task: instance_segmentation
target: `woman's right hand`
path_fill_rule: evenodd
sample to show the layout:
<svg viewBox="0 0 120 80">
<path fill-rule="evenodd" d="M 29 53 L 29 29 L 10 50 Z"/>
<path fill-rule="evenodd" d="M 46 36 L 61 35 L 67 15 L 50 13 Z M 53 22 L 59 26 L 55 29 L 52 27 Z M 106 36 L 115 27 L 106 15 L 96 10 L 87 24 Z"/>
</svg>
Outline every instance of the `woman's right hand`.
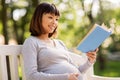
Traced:
<svg viewBox="0 0 120 80">
<path fill-rule="evenodd" d="M 71 73 L 69 76 L 68 80 L 78 80 L 78 78 L 79 74 L 77 73 Z"/>
</svg>

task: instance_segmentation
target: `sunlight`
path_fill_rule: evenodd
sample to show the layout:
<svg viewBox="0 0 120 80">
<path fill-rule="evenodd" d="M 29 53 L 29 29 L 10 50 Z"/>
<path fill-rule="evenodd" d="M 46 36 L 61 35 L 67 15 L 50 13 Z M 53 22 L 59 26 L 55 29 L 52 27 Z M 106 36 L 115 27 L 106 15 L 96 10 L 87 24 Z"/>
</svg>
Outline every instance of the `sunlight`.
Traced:
<svg viewBox="0 0 120 80">
<path fill-rule="evenodd" d="M 0 34 L 0 45 L 3 45 L 5 42 L 4 36 Z"/>
<path fill-rule="evenodd" d="M 112 3 L 115 3 L 116 4 L 120 3 L 120 0 L 106 0 Z"/>
<path fill-rule="evenodd" d="M 7 4 L 13 2 L 17 2 L 19 0 L 5 0 L 5 4 L 6 2 Z"/>
<path fill-rule="evenodd" d="M 58 7 L 61 12 L 66 10 L 67 9 L 65 4 L 64 3 L 60 3 Z"/>
<path fill-rule="evenodd" d="M 120 35 L 120 26 L 116 26 L 115 30 L 117 35 Z"/>
<path fill-rule="evenodd" d="M 90 3 L 91 5 L 93 1 L 94 1 L 94 3 L 92 9 L 92 13 L 95 18 L 99 10 L 99 0 L 89 0 L 85 0 L 84 3 L 85 4 L 85 8 L 86 10 L 84 11 L 89 11 L 90 9 L 89 10 L 90 7 Z M 104 6 L 105 9 L 109 9 L 107 8 L 112 9 L 120 7 L 120 0 L 101 0 L 105 2 L 103 6 Z M 111 3 L 107 5 L 106 2 L 110 2 Z"/>
<path fill-rule="evenodd" d="M 64 2 L 68 2 L 68 0 L 61 0 Z"/>
<path fill-rule="evenodd" d="M 17 21 L 18 20 L 26 14 L 26 9 L 17 9 L 13 11 L 13 19 Z"/>
<path fill-rule="evenodd" d="M 103 42 L 102 46 L 105 48 L 107 48 L 112 42 L 112 38 L 110 37 L 108 38 Z"/>
<path fill-rule="evenodd" d="M 10 45 L 17 45 L 17 41 L 14 39 L 10 39 L 8 43 Z"/>
<path fill-rule="evenodd" d="M 70 20 L 72 20 L 74 17 L 74 15 L 70 13 L 66 15 L 66 18 Z"/>
</svg>

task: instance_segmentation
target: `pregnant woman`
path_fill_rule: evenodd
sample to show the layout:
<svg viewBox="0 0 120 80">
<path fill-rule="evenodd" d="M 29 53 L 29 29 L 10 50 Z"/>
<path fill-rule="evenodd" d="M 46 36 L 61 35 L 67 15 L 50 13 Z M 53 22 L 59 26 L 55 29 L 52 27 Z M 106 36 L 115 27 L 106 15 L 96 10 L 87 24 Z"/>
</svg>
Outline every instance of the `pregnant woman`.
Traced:
<svg viewBox="0 0 120 80">
<path fill-rule="evenodd" d="M 41 3 L 36 7 L 35 11 L 31 20 L 30 26 L 30 30 L 31 36 L 26 39 L 23 45 L 23 47 L 22 52 L 24 61 L 25 69 L 25 73 L 27 80 L 83 80 L 83 78 L 82 73 L 86 72 L 87 69 L 95 62 L 96 58 L 96 53 L 98 50 L 97 48 L 96 51 L 92 52 L 88 52 L 87 55 L 88 59 L 86 63 L 82 66 L 76 67 L 77 66 L 73 65 L 73 62 L 70 56 L 70 51 L 68 51 L 66 47 L 62 41 L 53 37 L 57 36 L 55 35 L 57 34 L 58 22 L 60 15 L 59 11 L 58 10 L 54 4 L 46 3 Z"/>
</svg>

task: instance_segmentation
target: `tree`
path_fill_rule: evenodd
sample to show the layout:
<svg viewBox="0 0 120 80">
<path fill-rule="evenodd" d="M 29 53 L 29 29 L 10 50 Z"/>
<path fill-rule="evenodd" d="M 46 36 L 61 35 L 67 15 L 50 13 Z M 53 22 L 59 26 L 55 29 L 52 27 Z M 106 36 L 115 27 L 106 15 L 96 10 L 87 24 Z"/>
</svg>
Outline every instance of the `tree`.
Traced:
<svg viewBox="0 0 120 80">
<path fill-rule="evenodd" d="M 7 3 L 6 5 L 5 0 L 2 0 L 1 6 L 2 5 L 1 15 L 1 19 L 3 27 L 3 34 L 5 37 L 5 44 L 8 44 L 8 32 L 7 31 L 8 27 L 7 22 L 8 21 L 7 18 L 8 20 L 7 15 Z"/>
</svg>

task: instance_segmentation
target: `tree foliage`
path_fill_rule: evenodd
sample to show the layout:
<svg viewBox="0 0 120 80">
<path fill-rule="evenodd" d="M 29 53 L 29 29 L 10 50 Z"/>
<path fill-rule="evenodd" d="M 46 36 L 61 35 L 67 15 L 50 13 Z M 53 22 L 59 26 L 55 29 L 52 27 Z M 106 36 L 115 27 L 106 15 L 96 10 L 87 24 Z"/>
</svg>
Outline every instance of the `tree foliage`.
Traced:
<svg viewBox="0 0 120 80">
<path fill-rule="evenodd" d="M 26 38 L 27 37 L 30 35 L 29 30 L 29 24 L 33 13 L 36 6 L 41 2 L 50 2 L 56 4 L 56 5 L 59 9 L 61 13 L 61 16 L 59 22 L 59 31 L 58 38 L 62 39 L 70 49 L 70 47 L 75 47 L 86 34 L 90 29 L 94 23 L 102 24 L 103 22 L 110 27 L 111 27 L 111 23 L 110 23 L 114 18 L 114 23 L 115 29 L 114 33 L 111 37 L 111 42 L 108 44 L 111 45 L 107 48 L 110 49 L 112 51 L 118 50 L 120 49 L 117 44 L 113 44 L 116 43 L 118 44 L 120 40 L 119 37 L 120 33 L 117 31 L 119 27 L 120 23 L 119 14 L 120 11 L 119 8 L 117 8 L 111 9 L 109 6 L 111 3 L 107 1 L 95 0 L 91 0 L 91 2 L 86 0 L 46 0 L 16 0 L 16 2 L 11 0 L 12 1 L 6 0 L 2 0 L 1 3 L 0 14 L 1 12 L 0 19 L 0 33 L 4 35 L 5 39 L 5 44 L 7 44 L 10 39 L 14 39 L 16 40 L 18 44 L 22 44 Z M 94 5 L 97 5 L 97 8 L 96 6 Z M 107 9 L 106 7 L 107 5 Z M 94 8 L 96 7 L 96 9 Z"/>
</svg>

